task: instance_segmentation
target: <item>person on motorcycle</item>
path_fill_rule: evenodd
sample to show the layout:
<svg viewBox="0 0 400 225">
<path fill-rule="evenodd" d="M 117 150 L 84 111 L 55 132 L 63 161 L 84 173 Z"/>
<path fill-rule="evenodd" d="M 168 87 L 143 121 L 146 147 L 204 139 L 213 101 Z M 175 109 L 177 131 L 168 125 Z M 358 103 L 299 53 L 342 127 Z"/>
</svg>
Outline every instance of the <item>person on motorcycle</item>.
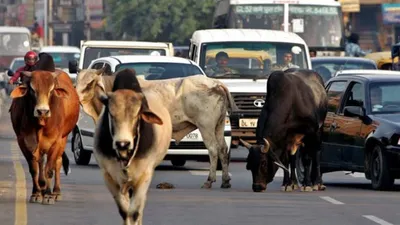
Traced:
<svg viewBox="0 0 400 225">
<path fill-rule="evenodd" d="M 32 51 L 28 51 L 24 56 L 25 66 L 18 68 L 12 77 L 9 81 L 10 84 L 16 83 L 15 82 L 21 77 L 22 80 L 21 73 L 23 71 L 30 71 L 32 72 L 35 68 L 35 66 L 38 60 L 38 56 L 36 52 Z"/>
</svg>

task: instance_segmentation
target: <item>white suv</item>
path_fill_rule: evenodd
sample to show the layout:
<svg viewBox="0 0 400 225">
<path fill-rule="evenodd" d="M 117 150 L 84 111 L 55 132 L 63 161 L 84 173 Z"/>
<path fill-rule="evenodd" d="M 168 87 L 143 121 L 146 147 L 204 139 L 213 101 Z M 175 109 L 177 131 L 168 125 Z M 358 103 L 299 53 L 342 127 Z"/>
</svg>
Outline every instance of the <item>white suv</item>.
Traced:
<svg viewBox="0 0 400 225">
<path fill-rule="evenodd" d="M 138 76 L 151 71 L 151 75 L 146 76 L 146 80 L 151 76 L 153 77 L 149 79 L 162 79 L 167 77 L 159 77 L 160 72 L 163 68 L 177 65 L 178 71 L 167 78 L 191 76 L 192 75 L 201 74 L 205 75 L 204 71 L 196 64 L 190 60 L 178 57 L 160 56 L 133 56 L 125 55 L 123 56 L 114 56 L 99 58 L 92 61 L 88 68 L 95 69 L 99 69 L 105 67 L 105 74 L 110 74 L 122 68 L 134 68 Z M 166 160 L 170 160 L 174 166 L 184 166 L 187 160 L 198 160 L 209 161 L 208 151 L 204 144 L 202 137 L 198 129 L 185 136 L 183 140 L 177 146 L 174 140 L 171 140 L 170 148 L 167 153 Z M 71 147 L 76 163 L 80 165 L 87 165 L 90 161 L 93 145 L 93 138 L 95 125 L 92 119 L 81 109 L 80 118 L 72 134 L 72 143 Z M 225 140 L 230 151 L 231 135 L 230 121 L 227 115 L 225 127 Z M 182 72 L 178 73 L 180 69 Z"/>
</svg>

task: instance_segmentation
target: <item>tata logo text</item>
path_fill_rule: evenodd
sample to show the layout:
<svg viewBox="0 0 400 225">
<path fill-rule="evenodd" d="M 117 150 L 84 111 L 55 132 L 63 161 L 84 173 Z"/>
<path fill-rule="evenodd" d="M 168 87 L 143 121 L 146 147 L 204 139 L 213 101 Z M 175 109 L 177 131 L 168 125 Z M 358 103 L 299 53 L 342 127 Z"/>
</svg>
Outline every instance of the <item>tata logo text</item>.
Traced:
<svg viewBox="0 0 400 225">
<path fill-rule="evenodd" d="M 253 104 L 257 107 L 260 108 L 262 108 L 265 102 L 263 99 L 256 99 Z"/>
</svg>

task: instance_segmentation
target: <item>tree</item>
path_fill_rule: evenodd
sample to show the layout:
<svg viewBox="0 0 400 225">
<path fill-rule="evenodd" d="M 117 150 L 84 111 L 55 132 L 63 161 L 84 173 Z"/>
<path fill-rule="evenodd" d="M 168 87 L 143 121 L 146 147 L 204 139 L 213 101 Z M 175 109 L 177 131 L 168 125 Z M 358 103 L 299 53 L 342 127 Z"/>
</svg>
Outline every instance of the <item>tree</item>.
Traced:
<svg viewBox="0 0 400 225">
<path fill-rule="evenodd" d="M 119 39 L 128 37 L 127 39 L 150 41 L 155 41 L 174 42 L 174 44 L 183 44 L 187 42 L 193 32 L 198 29 L 202 29 L 211 28 L 212 17 L 215 5 L 214 0 L 124 0 L 107 0 L 107 6 L 110 13 L 107 17 L 107 26 L 112 26 L 115 38 Z"/>
</svg>

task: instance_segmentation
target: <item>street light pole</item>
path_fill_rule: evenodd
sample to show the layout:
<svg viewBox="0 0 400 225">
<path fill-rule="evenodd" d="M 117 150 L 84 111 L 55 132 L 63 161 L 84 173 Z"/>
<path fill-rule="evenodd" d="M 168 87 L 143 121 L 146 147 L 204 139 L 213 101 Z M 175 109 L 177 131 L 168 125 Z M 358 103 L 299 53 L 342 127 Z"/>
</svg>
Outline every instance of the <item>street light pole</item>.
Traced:
<svg viewBox="0 0 400 225">
<path fill-rule="evenodd" d="M 44 45 L 48 45 L 48 33 L 49 35 L 48 30 L 48 0 L 44 0 L 44 23 L 43 21 L 44 25 Z"/>
</svg>

